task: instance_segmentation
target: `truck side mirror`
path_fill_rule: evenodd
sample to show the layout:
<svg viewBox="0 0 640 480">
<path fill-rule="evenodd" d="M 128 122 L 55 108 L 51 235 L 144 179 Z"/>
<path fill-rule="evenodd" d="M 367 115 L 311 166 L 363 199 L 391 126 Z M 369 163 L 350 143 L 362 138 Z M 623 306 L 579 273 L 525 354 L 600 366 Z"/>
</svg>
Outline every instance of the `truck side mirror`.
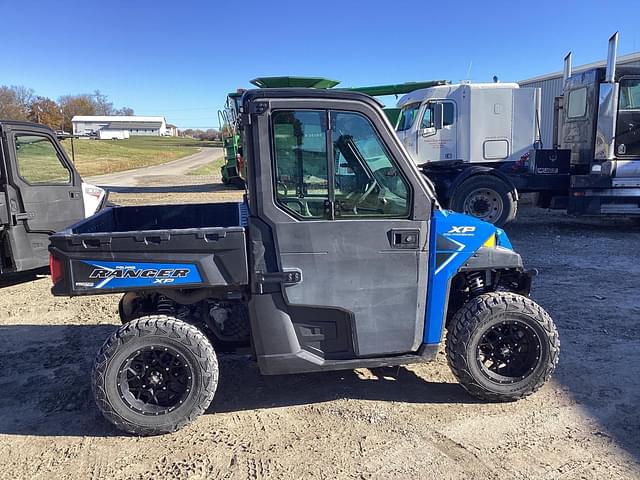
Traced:
<svg viewBox="0 0 640 480">
<path fill-rule="evenodd" d="M 432 121 L 433 127 L 437 130 L 443 129 L 444 124 L 444 117 L 443 119 L 444 114 L 443 103 L 438 102 L 433 105 L 433 117 Z"/>
</svg>

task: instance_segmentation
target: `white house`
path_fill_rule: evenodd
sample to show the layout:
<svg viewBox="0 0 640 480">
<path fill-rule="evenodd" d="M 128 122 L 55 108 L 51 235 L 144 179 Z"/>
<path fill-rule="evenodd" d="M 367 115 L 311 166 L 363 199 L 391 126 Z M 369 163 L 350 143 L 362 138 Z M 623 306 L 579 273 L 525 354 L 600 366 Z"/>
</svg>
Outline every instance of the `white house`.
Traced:
<svg viewBox="0 0 640 480">
<path fill-rule="evenodd" d="M 167 124 L 167 129 L 165 135 L 175 137 L 179 136 L 178 135 L 178 129 L 175 125 L 169 124 Z"/>
<path fill-rule="evenodd" d="M 166 119 L 162 116 L 75 116 L 72 118 L 73 134 L 81 136 L 97 135 L 100 130 L 118 131 L 122 132 L 126 131 L 130 135 L 163 136 L 168 134 Z"/>
</svg>

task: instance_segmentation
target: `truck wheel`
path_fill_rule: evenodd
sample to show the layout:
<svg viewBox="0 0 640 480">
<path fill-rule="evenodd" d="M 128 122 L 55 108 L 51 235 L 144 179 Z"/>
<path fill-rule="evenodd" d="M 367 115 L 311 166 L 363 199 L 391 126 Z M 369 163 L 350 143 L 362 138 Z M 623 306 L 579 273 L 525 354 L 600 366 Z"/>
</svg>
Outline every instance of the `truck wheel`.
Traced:
<svg viewBox="0 0 640 480">
<path fill-rule="evenodd" d="M 139 318 L 124 325 L 111 335 L 99 351 L 93 368 L 92 381 L 93 392 L 98 408 L 107 419 L 121 430 L 138 435 L 154 435 L 176 431 L 188 424 L 205 411 L 214 396 L 218 380 L 218 364 L 214 350 L 206 336 L 195 327 L 174 318 L 162 315 L 153 315 Z"/>
<path fill-rule="evenodd" d="M 510 292 L 497 292 L 480 295 L 467 302 L 454 316 L 447 332 L 446 351 L 449 365 L 462 386 L 471 394 L 483 400 L 496 401 L 513 401 L 527 396 L 539 389 L 549 378 L 556 367 L 559 357 L 560 343 L 557 331 L 551 318 L 543 309 L 530 299 Z"/>
<path fill-rule="evenodd" d="M 517 204 L 515 192 L 503 180 L 491 175 L 477 175 L 466 180 L 456 188 L 451 197 L 450 206 L 452 210 L 470 215 L 500 227 L 515 219 L 517 211 Z"/>
</svg>

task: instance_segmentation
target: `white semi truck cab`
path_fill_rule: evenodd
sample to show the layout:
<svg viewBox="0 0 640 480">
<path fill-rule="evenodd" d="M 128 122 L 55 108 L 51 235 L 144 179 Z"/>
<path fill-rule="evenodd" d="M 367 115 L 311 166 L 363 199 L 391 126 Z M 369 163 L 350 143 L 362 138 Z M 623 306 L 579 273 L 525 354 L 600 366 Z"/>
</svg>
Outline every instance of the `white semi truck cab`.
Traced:
<svg viewBox="0 0 640 480">
<path fill-rule="evenodd" d="M 397 125 L 397 134 L 414 160 L 435 184 L 440 198 L 452 210 L 461 211 L 498 225 L 502 225 L 514 219 L 517 211 L 518 190 L 528 191 L 527 181 L 515 181 L 511 177 L 516 171 L 520 174 L 532 150 L 539 147 L 540 89 L 521 88 L 515 83 L 462 83 L 436 86 L 413 91 L 402 97 L 397 106 L 401 109 Z"/>
<path fill-rule="evenodd" d="M 456 160 L 477 164 L 494 164 L 507 161 L 515 162 L 527 155 L 539 138 L 539 89 L 521 88 L 515 83 L 491 83 L 487 84 L 462 84 L 437 86 L 414 91 L 402 97 L 398 104 L 401 109 L 397 132 L 403 143 L 418 164 Z"/>
<path fill-rule="evenodd" d="M 539 139 L 540 89 L 520 87 L 514 83 L 440 85 L 413 91 L 402 97 L 397 105 L 401 110 L 396 126 L 397 134 L 415 162 L 434 183 L 441 202 L 453 210 L 469 214 L 500 226 L 516 218 L 518 193 L 537 192 L 539 206 L 566 209 L 571 214 L 600 215 L 640 215 L 640 106 L 640 68 L 616 68 L 617 33 L 610 39 L 607 66 L 571 75 L 570 55 L 566 58 L 563 96 L 557 98 L 555 145 L 542 145 Z"/>
</svg>

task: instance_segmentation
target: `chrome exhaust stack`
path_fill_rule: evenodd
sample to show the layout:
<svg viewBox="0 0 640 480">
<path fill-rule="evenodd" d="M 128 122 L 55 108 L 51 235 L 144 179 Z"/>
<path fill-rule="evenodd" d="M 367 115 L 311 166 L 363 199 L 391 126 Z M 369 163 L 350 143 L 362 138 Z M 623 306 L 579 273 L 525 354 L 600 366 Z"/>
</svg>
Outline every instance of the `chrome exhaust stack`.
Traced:
<svg viewBox="0 0 640 480">
<path fill-rule="evenodd" d="M 615 175 L 616 155 L 614 149 L 618 105 L 619 87 L 615 80 L 616 72 L 617 49 L 618 39 L 618 31 L 609 38 L 608 45 L 608 51 L 604 82 L 599 85 L 597 120 L 595 143 L 595 159 L 600 162 L 606 162 L 601 165 L 596 165 L 592 166 L 592 171 L 598 171 L 603 174 Z"/>
<path fill-rule="evenodd" d="M 564 58 L 563 84 L 563 86 L 566 86 L 567 82 L 567 80 L 571 77 L 572 71 L 572 52 L 569 52 Z"/>
<path fill-rule="evenodd" d="M 606 69 L 605 78 L 605 82 L 610 83 L 614 83 L 615 79 L 617 54 L 618 37 L 620 33 L 616 32 L 610 38 L 608 44 L 608 51 Z"/>
</svg>

